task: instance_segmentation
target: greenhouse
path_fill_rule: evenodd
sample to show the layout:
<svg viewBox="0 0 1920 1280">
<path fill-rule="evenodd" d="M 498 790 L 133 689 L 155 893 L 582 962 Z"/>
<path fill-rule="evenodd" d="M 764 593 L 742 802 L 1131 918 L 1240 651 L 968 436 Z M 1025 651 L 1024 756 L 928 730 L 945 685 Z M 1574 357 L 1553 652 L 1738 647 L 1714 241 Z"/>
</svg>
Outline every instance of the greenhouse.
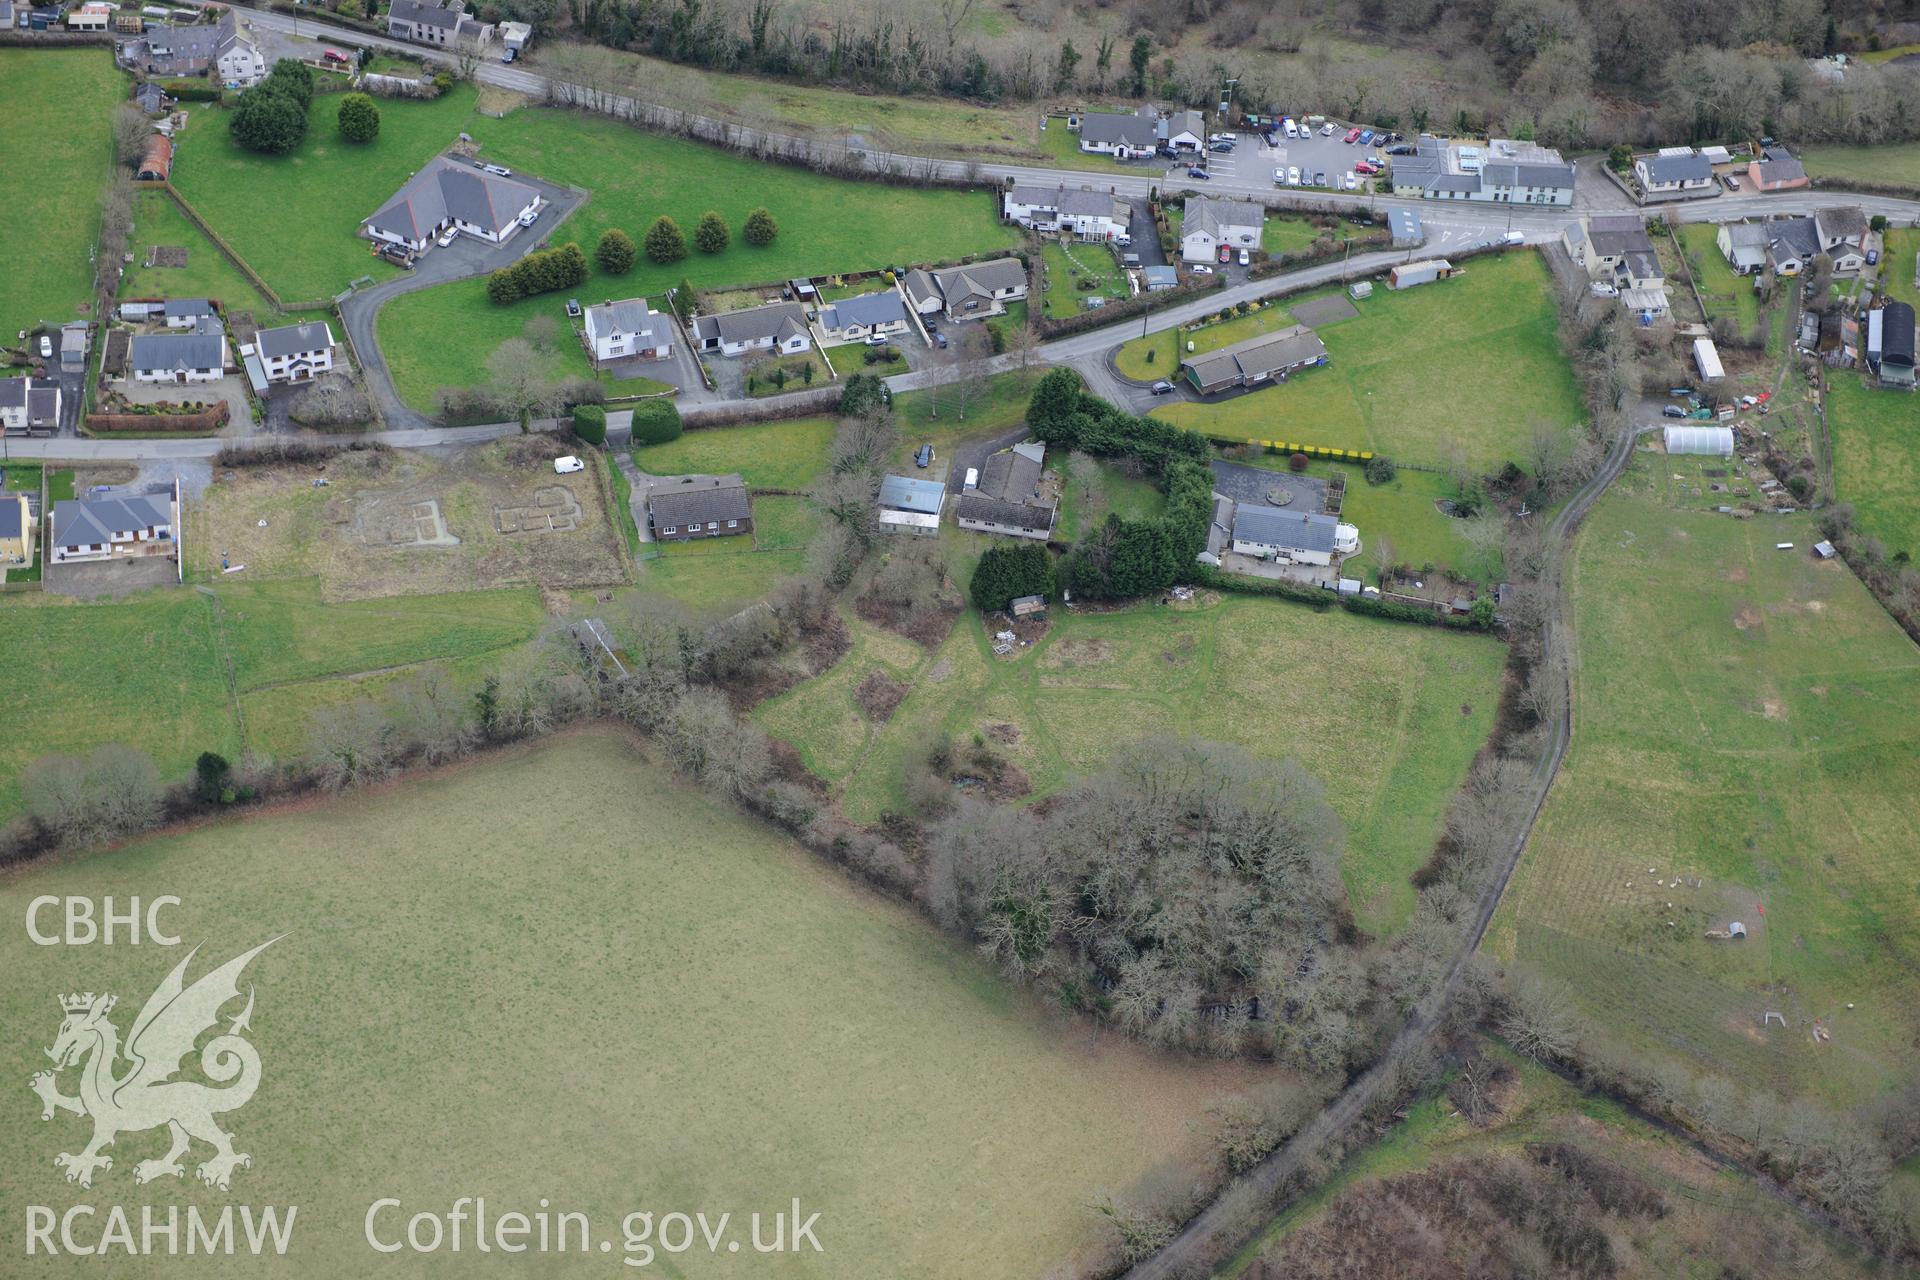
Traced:
<svg viewBox="0 0 1920 1280">
<path fill-rule="evenodd" d="M 1666 426 L 1665 431 L 1665 449 L 1669 455 L 1714 455 L 1728 458 L 1734 451 L 1734 437 L 1732 428 L 1723 426 Z"/>
</svg>

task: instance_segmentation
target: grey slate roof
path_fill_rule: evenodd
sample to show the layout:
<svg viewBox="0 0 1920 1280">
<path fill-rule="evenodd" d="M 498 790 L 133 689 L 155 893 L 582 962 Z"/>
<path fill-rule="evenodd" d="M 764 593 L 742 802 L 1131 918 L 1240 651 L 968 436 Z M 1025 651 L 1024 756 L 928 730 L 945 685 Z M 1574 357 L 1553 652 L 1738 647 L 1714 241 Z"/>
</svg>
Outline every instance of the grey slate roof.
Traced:
<svg viewBox="0 0 1920 1280">
<path fill-rule="evenodd" d="M 498 233 L 504 231 L 538 194 L 528 185 L 493 174 L 443 155 L 435 157 L 403 185 L 388 204 L 364 221 L 367 226 L 412 240 L 423 240 L 451 217 Z"/>
<path fill-rule="evenodd" d="M 195 332 L 135 335 L 132 341 L 131 366 L 136 371 L 174 371 L 224 368 L 224 339 L 216 334 Z"/>
<path fill-rule="evenodd" d="M 333 344 L 329 326 L 325 322 L 316 321 L 303 324 L 259 330 L 255 340 L 256 347 L 263 357 L 272 358 L 329 350 Z"/>
<path fill-rule="evenodd" d="M 113 533 L 127 533 L 150 527 L 170 524 L 169 503 L 144 497 L 76 499 L 57 501 L 53 510 L 53 542 L 60 547 L 109 544 Z"/>
<path fill-rule="evenodd" d="M 903 285 L 910 298 L 918 305 L 928 302 L 939 302 L 943 296 L 939 283 L 931 273 L 921 268 L 913 268 L 904 276 Z"/>
<path fill-rule="evenodd" d="M 1006 501 L 974 493 L 961 495 L 955 507 L 956 519 L 978 521 L 1043 532 L 1051 527 L 1053 511 L 1051 506 Z"/>
<path fill-rule="evenodd" d="M 1592 217 L 1588 223 L 1588 241 L 1595 252 L 1602 256 L 1617 257 L 1640 251 L 1652 252 L 1653 248 L 1649 234 L 1640 218 L 1630 215 L 1607 215 Z"/>
<path fill-rule="evenodd" d="M 970 288 L 986 293 L 1024 286 L 1027 279 L 1024 264 L 1017 258 L 1004 258 L 945 269 L 934 274 L 946 297 L 963 296 Z"/>
<path fill-rule="evenodd" d="M 223 11 L 215 23 L 184 26 L 158 26 L 148 30 L 143 40 L 128 43 L 128 48 L 133 60 L 152 74 L 178 75 L 202 72 L 238 39 L 235 17 L 231 10 Z"/>
<path fill-rule="evenodd" d="M 1914 307 L 1902 302 L 1893 302 L 1882 308 L 1882 363 L 1914 365 L 1916 334 Z"/>
<path fill-rule="evenodd" d="M 655 347 L 666 345 L 671 342 L 671 325 L 665 313 L 652 311 L 644 299 L 633 299 L 587 307 L 583 321 L 589 337 L 593 339 L 612 333 L 627 333 L 646 340 L 646 344 Z"/>
<path fill-rule="evenodd" d="M 1792 256 L 1808 260 L 1821 252 L 1820 242 L 1814 218 L 1801 216 L 1782 220 L 1767 224 L 1770 245 L 1778 251 L 1783 249 L 1791 252 Z"/>
<path fill-rule="evenodd" d="M 1083 142 L 1111 145 L 1123 144 L 1134 148 L 1153 150 L 1158 140 L 1158 126 L 1149 109 L 1143 113 L 1087 113 L 1081 117 L 1081 137 Z"/>
<path fill-rule="evenodd" d="M 1761 181 L 1765 183 L 1795 181 L 1806 177 L 1802 163 L 1785 148 L 1767 148 L 1759 165 Z"/>
<path fill-rule="evenodd" d="M 457 31 L 464 15 L 462 6 L 444 6 L 436 4 L 421 3 L 416 0 L 392 0 L 388 20 L 432 27 L 448 31 Z"/>
<path fill-rule="evenodd" d="M 1562 188 L 1574 186 L 1575 168 L 1570 164 L 1552 164 L 1529 162 L 1490 161 L 1484 164 L 1481 173 L 1487 185 L 1509 187 Z"/>
<path fill-rule="evenodd" d="M 1268 334 L 1256 336 L 1214 351 L 1192 356 L 1183 363 L 1194 372 L 1203 387 L 1215 387 L 1235 381 L 1254 382 L 1277 372 L 1307 365 L 1325 357 L 1327 349 L 1312 329 L 1296 324 Z"/>
<path fill-rule="evenodd" d="M 1843 206 L 1818 210 L 1816 219 L 1824 241 L 1837 240 L 1859 243 L 1869 229 L 1869 221 L 1863 210 L 1858 207 Z"/>
<path fill-rule="evenodd" d="M 22 504 L 19 499 L 19 494 L 0 490 L 0 538 L 17 539 L 23 531 Z"/>
<path fill-rule="evenodd" d="M 24 377 L 0 377 L 0 408 L 23 408 L 27 402 L 28 388 L 32 380 L 30 376 Z M 4 483 L 4 479 L 0 477 L 0 483 Z"/>
<path fill-rule="evenodd" d="M 1204 232 L 1218 238 L 1224 238 L 1229 228 L 1252 228 L 1257 232 L 1264 225 L 1265 211 L 1261 205 L 1248 201 L 1192 197 L 1185 201 L 1182 235 L 1197 232 Z"/>
<path fill-rule="evenodd" d="M 655 528 L 682 527 L 692 523 L 751 519 L 751 506 L 746 488 L 738 473 L 718 476 L 693 476 L 663 479 L 655 484 L 648 497 L 649 511 Z"/>
<path fill-rule="evenodd" d="M 1043 466 L 1042 461 L 1028 454 L 1007 450 L 992 454 L 983 465 L 976 491 L 984 497 L 1011 502 L 1024 503 L 1033 501 Z"/>
<path fill-rule="evenodd" d="M 1032 207 L 1053 209 L 1064 215 L 1083 216 L 1105 216 L 1123 223 L 1130 221 L 1131 211 L 1127 204 L 1110 193 L 1062 186 L 1055 188 L 1032 186 L 1017 186 L 1008 193 L 1012 202 Z"/>
<path fill-rule="evenodd" d="M 48 424 L 57 426 L 60 392 L 57 385 L 35 385 L 27 391 L 27 415 L 30 425 Z"/>
<path fill-rule="evenodd" d="M 856 326 L 870 327 L 906 321 L 906 306 L 897 291 L 887 290 L 857 296 L 826 305 L 820 312 L 820 321 L 823 328 L 832 331 Z"/>
<path fill-rule="evenodd" d="M 805 309 L 800 303 L 780 302 L 762 306 L 696 318 L 694 327 L 696 336 L 703 340 L 716 336 L 723 342 L 737 344 L 773 337 L 776 342 L 783 342 L 795 332 L 807 333 Z"/>
<path fill-rule="evenodd" d="M 937 514 L 941 511 L 945 494 L 944 486 L 937 482 L 896 475 L 888 475 L 882 479 L 878 500 L 882 507 L 928 514 Z"/>
<path fill-rule="evenodd" d="M 1712 166 L 1705 156 L 1696 154 L 1681 156 L 1669 156 L 1657 155 L 1646 157 L 1643 161 L 1649 181 L 1658 184 L 1711 181 L 1712 177 Z"/>
<path fill-rule="evenodd" d="M 1298 550 L 1330 553 L 1335 550 L 1338 520 L 1333 516 L 1241 502 L 1236 504 L 1232 532 L 1235 540 Z"/>
<path fill-rule="evenodd" d="M 216 313 L 209 300 L 202 298 L 168 299 L 162 305 L 163 315 L 170 320 L 177 318 L 189 318 L 201 316 L 211 316 Z"/>
</svg>

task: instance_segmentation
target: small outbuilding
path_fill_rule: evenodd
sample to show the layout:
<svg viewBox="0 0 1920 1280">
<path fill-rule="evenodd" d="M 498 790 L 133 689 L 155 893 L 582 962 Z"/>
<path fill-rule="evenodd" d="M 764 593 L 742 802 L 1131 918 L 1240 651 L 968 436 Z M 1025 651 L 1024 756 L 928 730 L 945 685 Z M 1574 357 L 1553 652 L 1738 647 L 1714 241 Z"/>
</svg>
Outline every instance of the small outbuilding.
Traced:
<svg viewBox="0 0 1920 1280">
<path fill-rule="evenodd" d="M 1721 379 L 1725 374 L 1713 340 L 1706 338 L 1697 338 L 1693 344 L 1693 357 L 1699 373 L 1703 380 L 1710 381 Z"/>
<path fill-rule="evenodd" d="M 1452 274 L 1453 268 L 1446 259 L 1430 259 L 1400 264 L 1391 268 L 1389 275 L 1389 288 L 1399 290 L 1447 278 Z"/>
<path fill-rule="evenodd" d="M 170 139 L 156 132 L 146 140 L 138 169 L 135 176 L 138 181 L 165 181 L 169 178 L 173 153 L 173 145 Z"/>
<path fill-rule="evenodd" d="M 1723 426 L 1670 426 L 1665 427 L 1665 448 L 1669 455 L 1702 455 L 1730 457 L 1734 451 L 1734 436 L 1731 428 Z"/>
</svg>

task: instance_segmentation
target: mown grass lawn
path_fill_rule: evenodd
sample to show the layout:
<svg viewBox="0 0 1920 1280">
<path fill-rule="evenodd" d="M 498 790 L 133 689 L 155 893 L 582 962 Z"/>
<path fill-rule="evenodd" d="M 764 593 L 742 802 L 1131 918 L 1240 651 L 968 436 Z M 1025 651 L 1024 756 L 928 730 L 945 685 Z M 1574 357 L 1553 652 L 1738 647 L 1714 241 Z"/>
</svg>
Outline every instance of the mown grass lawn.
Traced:
<svg viewBox="0 0 1920 1280">
<path fill-rule="evenodd" d="M 473 122 L 473 88 L 461 84 L 433 102 L 381 100 L 381 132 L 374 143 L 356 146 L 340 140 L 336 118 L 342 94 L 318 95 L 311 102 L 307 140 L 289 156 L 267 156 L 242 149 L 230 139 L 228 108 L 197 103 L 176 155 L 173 183 L 183 196 L 288 303 L 329 298 L 361 275 L 383 280 L 400 270 L 371 255 L 358 230 L 426 161 L 452 144 Z"/>
<path fill-rule="evenodd" d="M 667 475 L 739 473 L 750 487 L 803 489 L 824 467 L 836 424 L 830 418 L 809 418 L 786 421 L 688 431 L 670 444 L 637 446 L 631 452 L 640 469 L 653 475 Z"/>
<path fill-rule="evenodd" d="M 1556 306 L 1548 273 L 1538 254 L 1521 252 L 1473 260 L 1463 276 L 1397 293 L 1377 287 L 1371 297 L 1355 303 L 1359 316 L 1320 329 L 1331 362 L 1279 385 L 1216 404 L 1177 403 L 1158 409 L 1155 415 L 1224 440 L 1276 440 L 1373 452 L 1443 466 L 1456 448 L 1476 467 L 1487 471 L 1520 456 L 1536 422 L 1570 426 L 1583 414 L 1578 390 L 1558 347 Z"/>
<path fill-rule="evenodd" d="M 1716 243 L 1717 227 L 1709 224 L 1681 224 L 1678 235 L 1711 319 L 1732 315 L 1742 334 L 1750 333 L 1760 320 L 1760 300 L 1753 287 L 1754 278 L 1735 273 Z"/>
<path fill-rule="evenodd" d="M 1145 519 L 1159 515 L 1164 510 L 1165 496 L 1153 482 L 1143 477 L 1128 474 L 1118 466 L 1103 461 L 1098 468 L 1098 482 L 1091 495 L 1083 494 L 1079 485 L 1064 483 L 1055 536 L 1066 541 L 1075 540 L 1111 513 L 1130 519 Z M 1048 468 L 1066 477 L 1066 455 L 1057 451 L 1048 457 Z"/>
<path fill-rule="evenodd" d="M 862 891 L 758 822 L 675 780 L 614 731 L 594 731 L 373 793 L 145 840 L 111 853 L 44 864 L 0 886 L 0 908 L 17 921 L 35 895 L 179 895 L 178 930 L 205 945 L 191 975 L 280 934 L 245 975 L 258 1000 L 250 1035 L 268 1068 L 259 1097 L 229 1122 L 253 1160 L 233 1188 L 253 1202 L 301 1206 L 288 1262 L 303 1275 L 338 1275 L 365 1269 L 363 1221 L 375 1196 L 399 1196 L 406 1214 L 462 1196 L 582 1212 L 621 1258 L 622 1218 L 639 1207 L 730 1212 L 743 1240 L 749 1213 L 804 1204 L 825 1251 L 788 1254 L 776 1270 L 787 1277 L 1015 1275 L 1097 1239 L 1096 1194 L 1165 1167 L 1184 1178 L 1208 1133 L 1207 1108 L 1252 1079 L 1244 1068 L 1160 1056 L 1058 1021 L 1022 997 L 968 947 L 944 938 L 911 911 Z M 45 1124 L 25 1105 L 0 1118 L 6 1149 L 48 1157 L 8 1161 L 0 1186 L 8 1202 L 68 1206 L 90 1196 L 59 1181 L 50 1155 L 82 1141 L 80 1120 Z M 17 941 L 0 975 L 0 1009 L 21 1035 L 51 1038 L 59 1017 L 47 993 L 74 985 L 74 956 Z M 136 1005 L 180 957 L 124 945 L 89 954 L 83 982 Z M 134 1162 L 165 1150 L 164 1132 L 121 1135 L 107 1187 L 129 1186 Z M 157 1207 L 208 1202 L 191 1176 L 141 1188 Z M 473 1263 L 446 1250 L 410 1259 L 412 1275 L 470 1275 Z M 196 1275 L 256 1276 L 260 1266 L 243 1252 L 197 1259 Z M 87 1263 L 70 1255 L 47 1274 L 82 1274 Z"/>
<path fill-rule="evenodd" d="M 1600 1040 L 1652 1070 L 1665 1057 L 1848 1105 L 1879 1095 L 1907 1064 L 1920 1022 L 1920 938 L 1911 927 L 1920 862 L 1911 797 L 1920 786 L 1920 655 L 1842 562 L 1818 562 L 1807 549 L 1818 538 L 1810 515 L 1742 520 L 1672 507 L 1665 458 L 1644 452 L 1584 525 L 1570 575 L 1578 644 L 1574 742 L 1487 943 L 1500 958 L 1535 966 L 1572 986 Z M 1702 937 L 1736 919 L 1747 925 L 1747 940 L 1728 946 Z M 1833 1031 L 1832 1045 L 1816 1045 L 1808 1028 L 1816 1017 Z M 1788 1026 L 1765 1028 L 1764 1012 L 1781 1011 Z"/>
<path fill-rule="evenodd" d="M 128 92 L 128 79 L 115 66 L 111 52 L 102 48 L 0 49 L 0 174 L 7 175 L 9 220 L 13 229 L 5 287 L 0 287 L 0 331 L 10 345 L 17 330 L 78 319 L 90 296 L 93 274 L 90 252 L 99 239 L 101 194 L 113 162 L 112 109 Z"/>
<path fill-rule="evenodd" d="M 221 302 L 229 314 L 249 310 L 262 326 L 301 323 L 311 319 L 327 319 L 339 341 L 340 324 L 324 311 L 283 314 L 233 265 L 163 191 L 143 190 L 136 193 L 135 215 L 134 263 L 127 268 L 119 293 L 122 298 L 159 297 L 207 297 Z M 149 248 L 155 246 L 185 247 L 189 254 L 185 268 L 145 267 Z"/>
<path fill-rule="evenodd" d="M 1834 484 L 1838 500 L 1853 505 L 1858 531 L 1881 540 L 1890 553 L 1920 554 L 1920 416 L 1910 394 L 1877 388 L 1849 369 L 1832 373 L 1825 404 L 1833 442 Z"/>
<path fill-rule="evenodd" d="M 1047 287 L 1044 312 L 1051 318 L 1066 318 L 1086 310 L 1086 300 L 1096 296 L 1116 300 L 1128 297 L 1128 287 L 1124 273 L 1110 250 L 1100 244 L 1076 244 L 1066 247 L 1056 241 L 1048 241 L 1043 248 Z"/>
<path fill-rule="evenodd" d="M 1886 293 L 1892 297 L 1920 307 L 1920 288 L 1915 287 L 1916 251 L 1920 249 L 1920 229 L 1890 229 L 1884 233 L 1884 251 L 1879 278 Z"/>
<path fill-rule="evenodd" d="M 1408 876 L 1430 856 L 1446 803 L 1490 730 L 1505 656 L 1501 646 L 1485 638 L 1390 624 L 1247 597 L 1226 597 L 1189 608 L 1148 604 L 1100 616 L 1056 612 L 1048 637 L 1013 660 L 994 657 L 979 616 L 968 614 L 934 655 L 882 632 L 819 678 L 763 705 L 755 716 L 834 787 L 849 815 L 864 822 L 905 807 L 904 770 L 941 733 L 966 743 L 995 725 L 1013 726 L 1006 756 L 1029 775 L 1039 797 L 1102 766 L 1131 741 L 1169 732 L 1233 741 L 1267 758 L 1293 758 L 1321 778 L 1349 833 L 1343 872 L 1357 917 L 1367 930 L 1390 933 L 1406 921 L 1415 897 Z M 852 697 L 863 677 L 876 667 L 915 686 L 889 723 L 869 724 Z"/>
</svg>

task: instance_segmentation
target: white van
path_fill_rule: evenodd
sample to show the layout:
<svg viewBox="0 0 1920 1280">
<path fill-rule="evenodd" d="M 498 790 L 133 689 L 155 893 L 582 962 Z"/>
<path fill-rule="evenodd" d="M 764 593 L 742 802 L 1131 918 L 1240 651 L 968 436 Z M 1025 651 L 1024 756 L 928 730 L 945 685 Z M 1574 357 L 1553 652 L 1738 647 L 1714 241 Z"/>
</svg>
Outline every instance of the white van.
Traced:
<svg viewBox="0 0 1920 1280">
<path fill-rule="evenodd" d="M 1283 131 L 1286 137 L 1290 139 L 1296 139 L 1300 136 L 1298 127 L 1293 119 L 1289 117 L 1283 119 Z"/>
<path fill-rule="evenodd" d="M 554 459 L 553 466 L 556 474 L 568 474 L 581 472 L 585 469 L 583 461 L 578 456 L 566 455 Z"/>
</svg>

